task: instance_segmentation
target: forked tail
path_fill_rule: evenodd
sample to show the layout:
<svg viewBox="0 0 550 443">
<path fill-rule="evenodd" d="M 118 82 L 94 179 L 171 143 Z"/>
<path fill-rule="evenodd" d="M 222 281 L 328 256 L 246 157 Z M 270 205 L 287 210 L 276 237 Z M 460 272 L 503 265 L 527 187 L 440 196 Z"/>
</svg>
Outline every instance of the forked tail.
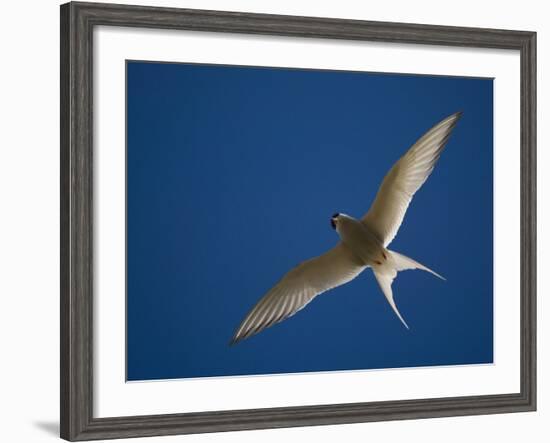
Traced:
<svg viewBox="0 0 550 443">
<path fill-rule="evenodd" d="M 398 271 L 406 270 L 411 269 L 419 269 L 430 273 L 443 280 L 447 280 L 445 278 L 434 271 L 423 265 L 410 258 L 398 253 L 394 251 L 389 251 L 394 262 L 395 263 L 394 268 Z"/>
<path fill-rule="evenodd" d="M 396 252 L 388 250 L 389 256 L 387 260 L 381 265 L 377 265 L 373 266 L 373 271 L 377 281 L 388 302 L 402 323 L 409 329 L 409 327 L 401 315 L 396 305 L 393 297 L 393 293 L 391 285 L 397 274 L 400 271 L 411 269 L 420 269 L 430 273 L 443 280 L 446 279 L 427 267 L 419 263 L 414 260 Z"/>
</svg>

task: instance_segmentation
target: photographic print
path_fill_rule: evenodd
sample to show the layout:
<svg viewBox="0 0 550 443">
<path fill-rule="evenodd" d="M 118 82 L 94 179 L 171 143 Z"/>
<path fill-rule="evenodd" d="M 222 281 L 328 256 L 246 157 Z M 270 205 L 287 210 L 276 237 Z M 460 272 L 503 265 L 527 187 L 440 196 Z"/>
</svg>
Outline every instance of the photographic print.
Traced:
<svg viewBox="0 0 550 443">
<path fill-rule="evenodd" d="M 69 441 L 169 435 L 535 411 L 536 395 L 536 32 L 252 13 L 74 2 L 61 5 L 60 74 L 60 436 Z"/>
<path fill-rule="evenodd" d="M 482 78 L 158 62 L 129 60 L 126 65 L 127 257 L 127 381 L 364 370 L 493 363 L 493 78 Z"/>
</svg>

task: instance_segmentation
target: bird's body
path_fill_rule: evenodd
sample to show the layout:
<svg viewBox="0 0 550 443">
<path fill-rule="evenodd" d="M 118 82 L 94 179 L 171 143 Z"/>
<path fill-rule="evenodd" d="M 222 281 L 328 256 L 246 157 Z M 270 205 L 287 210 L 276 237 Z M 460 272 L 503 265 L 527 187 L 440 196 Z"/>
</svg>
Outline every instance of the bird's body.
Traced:
<svg viewBox="0 0 550 443">
<path fill-rule="evenodd" d="M 346 214 L 337 214 L 338 222 L 335 228 L 339 235 L 342 242 L 348 248 L 362 261 L 365 266 L 371 266 L 375 264 L 382 265 L 388 258 L 387 250 L 373 232 L 369 228 L 366 224 Z"/>
<path fill-rule="evenodd" d="M 415 193 L 430 175 L 461 113 L 455 113 L 438 123 L 423 135 L 393 166 L 386 175 L 370 209 L 360 220 L 345 214 L 334 214 L 331 219 L 331 224 L 340 237 L 340 243 L 322 255 L 303 262 L 287 273 L 251 310 L 236 330 L 231 343 L 235 343 L 251 336 L 293 315 L 304 307 L 318 295 L 352 280 L 367 268 L 372 268 L 375 277 L 388 302 L 402 323 L 408 328 L 395 303 L 391 285 L 398 272 L 408 269 L 421 269 L 441 278 L 441 276 L 418 262 L 387 248 L 395 236 L 403 221 L 407 209 Z"/>
</svg>

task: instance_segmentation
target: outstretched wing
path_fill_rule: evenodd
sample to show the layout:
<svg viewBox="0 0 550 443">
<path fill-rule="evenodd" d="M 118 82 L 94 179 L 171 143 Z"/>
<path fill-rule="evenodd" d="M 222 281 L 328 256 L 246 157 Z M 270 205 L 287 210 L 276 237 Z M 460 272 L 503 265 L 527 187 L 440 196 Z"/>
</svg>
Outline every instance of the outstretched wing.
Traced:
<svg viewBox="0 0 550 443">
<path fill-rule="evenodd" d="M 383 180 L 373 204 L 361 221 L 368 226 L 369 230 L 375 234 L 385 247 L 391 242 L 397 233 L 413 196 L 430 175 L 446 144 L 454 127 L 459 119 L 462 113 L 458 112 L 446 118 L 429 130 L 395 163 Z"/>
<path fill-rule="evenodd" d="M 290 317 L 304 307 L 318 295 L 333 288 L 344 284 L 355 278 L 365 267 L 344 244 L 340 243 L 337 246 L 318 257 L 313 258 L 302 263 L 289 272 L 255 305 L 242 322 L 236 331 L 230 344 L 236 343 Z"/>
</svg>

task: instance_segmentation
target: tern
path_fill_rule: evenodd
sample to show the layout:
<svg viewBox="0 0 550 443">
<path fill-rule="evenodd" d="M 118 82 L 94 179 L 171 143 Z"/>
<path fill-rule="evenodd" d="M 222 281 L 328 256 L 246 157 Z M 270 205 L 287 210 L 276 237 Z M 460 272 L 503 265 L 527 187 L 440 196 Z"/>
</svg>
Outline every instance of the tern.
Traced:
<svg viewBox="0 0 550 443">
<path fill-rule="evenodd" d="M 291 270 L 270 290 L 259 301 L 246 316 L 235 332 L 230 344 L 234 344 L 292 316 L 302 309 L 318 295 L 349 282 L 370 266 L 383 293 L 394 312 L 405 327 L 410 329 L 397 308 L 393 295 L 392 283 L 399 271 L 414 269 L 426 271 L 444 280 L 442 276 L 414 260 L 387 248 L 397 234 L 413 196 L 429 177 L 462 113 L 457 112 L 442 120 L 426 132 L 393 166 L 384 178 L 373 203 L 367 213 L 359 220 L 342 213 L 335 213 L 329 221 L 340 237 L 339 243 L 324 254 L 303 262 Z"/>
</svg>

